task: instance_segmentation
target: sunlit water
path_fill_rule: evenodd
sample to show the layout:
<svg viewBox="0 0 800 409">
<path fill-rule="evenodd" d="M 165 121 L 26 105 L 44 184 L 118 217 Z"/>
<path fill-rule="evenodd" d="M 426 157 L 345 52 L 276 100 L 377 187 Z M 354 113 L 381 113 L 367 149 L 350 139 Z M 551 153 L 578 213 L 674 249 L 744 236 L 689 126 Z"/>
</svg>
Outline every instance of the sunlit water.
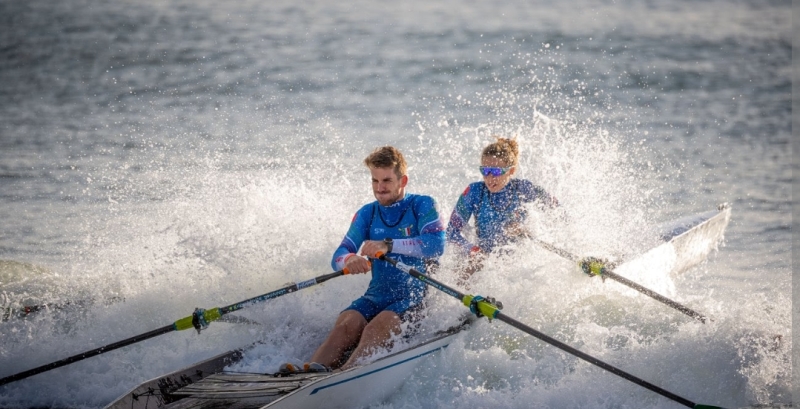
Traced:
<svg viewBox="0 0 800 409">
<path fill-rule="evenodd" d="M 329 260 L 357 207 L 372 199 L 363 157 L 378 145 L 400 146 L 410 163 L 409 191 L 433 195 L 447 217 L 464 187 L 475 179 L 480 149 L 496 135 L 516 136 L 523 148 L 520 173 L 555 194 L 563 205 L 556 213 L 532 212 L 529 227 L 541 238 L 577 254 L 627 259 L 654 246 L 653 225 L 730 202 L 734 212 L 723 243 L 700 265 L 679 275 L 646 268 L 626 276 L 714 318 L 704 325 L 616 283 L 587 279 L 569 262 L 526 242 L 509 255 L 491 257 L 469 290 L 502 300 L 506 314 L 660 387 L 696 402 L 731 407 L 786 404 L 791 401 L 790 141 L 790 5 L 779 2 L 672 2 L 668 4 L 569 2 L 402 2 L 402 6 L 369 2 L 161 2 L 0 2 L 0 301 L 4 308 L 49 303 L 66 307 L 0 323 L 0 377 L 9 375 L 167 325 L 195 309 L 228 305 L 330 271 Z M 138 383 L 230 349 L 262 341 L 237 368 L 270 371 L 286 360 L 307 358 L 325 335 L 338 312 L 364 291 L 368 276 L 343 277 L 242 311 L 259 325 L 214 323 L 204 333 L 175 332 L 1 387 L 0 407 L 102 407 Z M 374 408 L 681 407 L 676 403 L 579 360 L 499 322 L 482 321 L 421 367 L 388 401 L 375 403 Z M 429 330 L 454 323 L 464 310 L 456 300 L 433 291 Z M 453 286 L 458 257 L 447 251 L 439 279 Z"/>
</svg>

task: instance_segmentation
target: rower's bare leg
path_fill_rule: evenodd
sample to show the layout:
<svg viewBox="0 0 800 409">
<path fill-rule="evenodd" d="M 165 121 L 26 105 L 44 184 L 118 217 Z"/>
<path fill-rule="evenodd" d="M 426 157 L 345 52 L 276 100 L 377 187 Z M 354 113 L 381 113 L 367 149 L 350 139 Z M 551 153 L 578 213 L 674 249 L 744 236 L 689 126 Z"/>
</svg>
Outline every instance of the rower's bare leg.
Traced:
<svg viewBox="0 0 800 409">
<path fill-rule="evenodd" d="M 383 311 L 367 324 L 363 331 L 358 345 L 351 355 L 347 362 L 340 369 L 347 369 L 358 364 L 359 360 L 376 352 L 377 348 L 386 348 L 390 346 L 390 338 L 401 333 L 401 319 L 397 314 L 391 311 Z"/>
<path fill-rule="evenodd" d="M 339 364 L 343 353 L 350 347 L 358 342 L 364 329 L 367 325 L 367 321 L 359 312 L 352 310 L 346 310 L 340 314 L 333 328 L 324 342 L 320 345 L 311 358 L 311 362 L 316 362 L 334 368 Z"/>
</svg>

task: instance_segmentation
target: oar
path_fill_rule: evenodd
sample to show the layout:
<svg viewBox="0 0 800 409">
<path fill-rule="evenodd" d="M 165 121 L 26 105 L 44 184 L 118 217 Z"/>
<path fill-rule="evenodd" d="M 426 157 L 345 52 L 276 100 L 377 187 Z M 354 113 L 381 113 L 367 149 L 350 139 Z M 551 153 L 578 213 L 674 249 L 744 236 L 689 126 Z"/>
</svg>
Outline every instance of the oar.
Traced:
<svg viewBox="0 0 800 409">
<path fill-rule="evenodd" d="M 466 295 L 439 282 L 419 272 L 410 266 L 379 253 L 377 258 L 385 261 L 414 277 L 435 288 L 458 299 L 474 313 L 478 316 L 485 316 L 489 319 L 497 319 L 573 355 L 632 382 L 688 407 L 698 409 L 723 409 L 716 406 L 699 404 L 670 392 L 606 363 L 530 327 L 502 313 L 499 307 L 489 302 L 481 296 Z"/>
<path fill-rule="evenodd" d="M 27 305 L 18 308 L 10 307 L 5 308 L 0 316 L 0 322 L 8 321 L 12 319 L 26 319 L 38 312 L 43 311 L 52 311 L 69 310 L 88 307 L 94 304 L 96 300 L 90 299 L 82 299 L 84 300 L 67 301 L 60 303 L 50 303 Z M 260 325 L 259 323 L 239 316 L 224 316 L 219 319 L 220 322 L 244 324 L 256 325 Z M 123 297 L 114 297 L 108 300 L 107 306 L 112 302 L 125 301 Z"/>
<path fill-rule="evenodd" d="M 317 277 L 306 281 L 295 283 L 280 289 L 224 307 L 220 307 L 206 310 L 197 308 L 191 316 L 180 319 L 172 324 L 114 343 L 35 368 L 0 379 L 0 385 L 2 385 L 19 380 L 85 359 L 170 332 L 194 328 L 199 332 L 211 322 L 219 319 L 226 314 L 239 310 L 250 305 L 285 295 L 326 281 L 349 273 L 346 268 L 338 271 Z"/>
<path fill-rule="evenodd" d="M 598 275 L 602 277 L 607 277 L 638 291 L 675 309 L 703 323 L 708 319 L 706 316 L 687 307 L 658 293 L 619 275 L 612 271 L 617 266 L 613 263 L 606 263 L 601 260 L 593 258 L 586 259 L 582 259 L 571 253 L 535 238 L 529 237 L 533 242 L 542 247 L 567 259 L 579 264 L 583 271 L 591 276 Z"/>
</svg>

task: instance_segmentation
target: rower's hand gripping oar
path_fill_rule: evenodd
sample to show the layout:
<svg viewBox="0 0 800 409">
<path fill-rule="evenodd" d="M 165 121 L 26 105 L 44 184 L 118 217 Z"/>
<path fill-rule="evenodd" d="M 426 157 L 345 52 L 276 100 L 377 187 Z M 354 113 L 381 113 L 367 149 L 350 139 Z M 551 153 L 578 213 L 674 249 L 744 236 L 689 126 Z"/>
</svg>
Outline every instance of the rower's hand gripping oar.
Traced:
<svg viewBox="0 0 800 409">
<path fill-rule="evenodd" d="M 609 263 L 600 259 L 591 257 L 582 259 L 571 253 L 535 238 L 529 237 L 533 242 L 542 247 L 567 259 L 577 263 L 583 272 L 590 276 L 599 276 L 604 279 L 609 278 L 638 291 L 679 311 L 703 323 L 705 323 L 708 318 L 704 315 L 662 295 L 615 273 L 613 269 L 617 266 L 613 263 Z"/>
<path fill-rule="evenodd" d="M 435 288 L 458 299 L 480 317 L 485 316 L 489 319 L 496 319 L 504 322 L 522 331 L 573 355 L 663 396 L 691 408 L 700 409 L 722 409 L 721 407 L 699 404 L 674 394 L 602 361 L 534 329 L 500 312 L 502 307 L 493 304 L 479 296 L 466 295 L 439 282 L 419 272 L 413 268 L 379 252 L 376 258 L 383 260 L 414 277 Z"/>
<path fill-rule="evenodd" d="M 336 277 L 350 273 L 346 268 L 335 272 L 319 276 L 312 279 L 292 284 L 283 288 L 227 306 L 205 310 L 197 308 L 192 315 L 178 320 L 172 324 L 111 344 L 75 355 L 70 357 L 0 379 L 0 386 L 82 360 L 170 332 L 194 328 L 199 332 L 212 322 L 219 319 L 225 315 L 256 303 L 279 297 L 296 291 L 322 283 Z"/>
</svg>

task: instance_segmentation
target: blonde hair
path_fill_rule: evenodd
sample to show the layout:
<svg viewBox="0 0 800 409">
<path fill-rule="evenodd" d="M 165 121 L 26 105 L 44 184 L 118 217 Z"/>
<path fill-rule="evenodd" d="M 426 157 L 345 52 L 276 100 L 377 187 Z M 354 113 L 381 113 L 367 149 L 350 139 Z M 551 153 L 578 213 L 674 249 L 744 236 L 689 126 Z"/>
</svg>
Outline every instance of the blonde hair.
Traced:
<svg viewBox="0 0 800 409">
<path fill-rule="evenodd" d="M 367 167 L 374 168 L 393 168 L 398 178 L 401 178 L 406 175 L 407 169 L 407 164 L 401 152 L 397 149 L 391 146 L 385 146 L 376 149 L 368 156 L 364 159 L 364 163 Z"/>
<path fill-rule="evenodd" d="M 491 157 L 499 159 L 505 162 L 509 166 L 517 166 L 519 162 L 519 150 L 517 141 L 513 139 L 507 138 L 496 137 L 496 142 L 490 144 L 483 149 L 482 154 L 482 158 Z"/>
</svg>

